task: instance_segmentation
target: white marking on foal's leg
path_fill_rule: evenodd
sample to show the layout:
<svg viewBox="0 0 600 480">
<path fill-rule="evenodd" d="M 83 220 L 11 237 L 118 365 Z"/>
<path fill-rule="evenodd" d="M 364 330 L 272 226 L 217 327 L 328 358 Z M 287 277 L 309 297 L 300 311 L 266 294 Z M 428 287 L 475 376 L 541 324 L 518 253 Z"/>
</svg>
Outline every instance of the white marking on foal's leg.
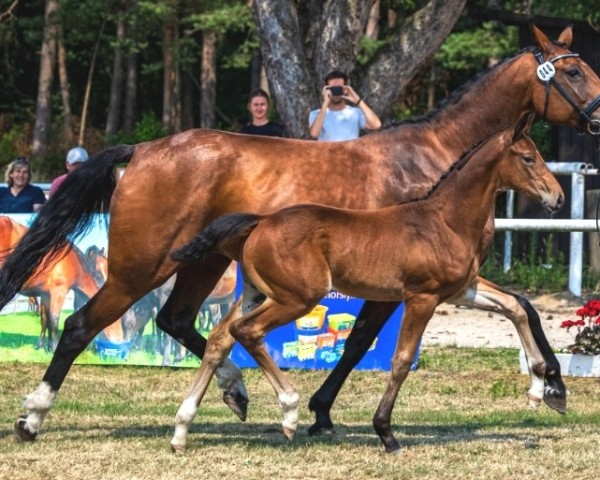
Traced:
<svg viewBox="0 0 600 480">
<path fill-rule="evenodd" d="M 281 393 L 278 397 L 283 413 L 283 420 L 282 424 L 284 433 L 289 440 L 291 441 L 296 433 L 298 421 L 298 413 L 299 395 L 295 392 L 290 393 Z"/>
<path fill-rule="evenodd" d="M 229 358 L 225 358 L 215 372 L 217 385 L 223 392 L 229 393 L 235 396 L 236 391 L 245 398 L 248 399 L 247 391 L 243 381 L 242 372 L 240 368 L 232 362 Z"/>
<path fill-rule="evenodd" d="M 23 402 L 23 407 L 28 410 L 26 419 L 25 420 L 26 429 L 31 433 L 35 433 L 39 432 L 44 419 L 54 402 L 56 397 L 57 393 L 51 389 L 50 385 L 46 382 L 42 382 L 35 391 L 26 396 Z"/>
<path fill-rule="evenodd" d="M 184 451 L 186 447 L 186 439 L 189 428 L 198 410 L 195 399 L 191 397 L 187 397 L 183 402 L 176 415 L 175 422 L 175 431 L 170 443 L 173 451 L 178 452 Z"/>
</svg>

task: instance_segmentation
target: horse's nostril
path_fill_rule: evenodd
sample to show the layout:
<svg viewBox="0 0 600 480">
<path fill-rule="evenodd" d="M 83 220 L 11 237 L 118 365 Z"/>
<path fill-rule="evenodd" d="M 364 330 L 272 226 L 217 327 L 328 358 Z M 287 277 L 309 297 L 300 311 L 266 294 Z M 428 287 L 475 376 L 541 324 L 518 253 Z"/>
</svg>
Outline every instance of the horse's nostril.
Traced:
<svg viewBox="0 0 600 480">
<path fill-rule="evenodd" d="M 565 196 L 561 195 L 558 197 L 557 204 L 557 209 L 563 208 L 562 207 L 564 203 L 564 197 Z"/>
</svg>

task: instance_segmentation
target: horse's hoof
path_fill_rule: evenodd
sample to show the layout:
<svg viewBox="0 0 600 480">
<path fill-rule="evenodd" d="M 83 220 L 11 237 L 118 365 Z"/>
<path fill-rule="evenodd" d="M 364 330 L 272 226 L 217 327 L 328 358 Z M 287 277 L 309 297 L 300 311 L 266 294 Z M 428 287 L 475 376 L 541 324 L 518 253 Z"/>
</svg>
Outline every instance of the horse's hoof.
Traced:
<svg viewBox="0 0 600 480">
<path fill-rule="evenodd" d="M 566 414 L 567 410 L 567 402 L 566 398 L 560 398 L 549 396 L 544 396 L 544 401 L 547 405 L 549 407 L 557 412 L 561 414 Z"/>
<path fill-rule="evenodd" d="M 396 446 L 390 447 L 389 448 L 387 447 L 385 448 L 385 452 L 389 454 L 398 455 L 402 453 L 405 449 L 406 448 L 402 447 L 398 444 L 394 445 Z"/>
<path fill-rule="evenodd" d="M 323 426 L 316 423 L 309 427 L 308 432 L 309 436 L 315 436 L 326 435 L 330 436 L 335 434 L 335 431 L 333 425 L 329 426 Z"/>
<path fill-rule="evenodd" d="M 224 392 L 223 396 L 223 400 L 226 405 L 236 414 L 241 421 L 246 421 L 249 399 L 245 397 L 245 396 L 238 392 L 233 393 L 229 392 Z"/>
<path fill-rule="evenodd" d="M 283 426 L 283 432 L 287 439 L 291 442 L 293 439 L 296 433 L 296 429 L 288 428 L 290 427 Z"/>
<path fill-rule="evenodd" d="M 529 407 L 533 409 L 538 409 L 541 404 L 542 400 L 542 399 L 530 393 L 527 393 L 528 403 L 529 403 Z"/>
<path fill-rule="evenodd" d="M 14 425 L 14 434 L 17 441 L 22 442 L 33 442 L 37 436 L 37 432 L 32 432 L 27 429 L 26 418 L 28 418 L 24 415 L 21 415 L 16 421 Z"/>
</svg>

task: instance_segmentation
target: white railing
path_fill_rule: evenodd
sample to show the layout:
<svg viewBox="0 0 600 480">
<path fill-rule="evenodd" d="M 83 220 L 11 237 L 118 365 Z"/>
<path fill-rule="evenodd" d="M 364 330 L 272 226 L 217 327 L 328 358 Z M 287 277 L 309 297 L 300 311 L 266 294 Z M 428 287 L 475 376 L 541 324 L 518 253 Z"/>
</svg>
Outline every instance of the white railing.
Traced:
<svg viewBox="0 0 600 480">
<path fill-rule="evenodd" d="M 548 162 L 549 169 L 557 175 L 571 175 L 571 219 L 513 219 L 514 203 L 514 192 L 510 191 L 507 195 L 506 218 L 500 218 L 495 220 L 496 229 L 505 231 L 505 238 L 503 268 L 505 272 L 509 270 L 511 265 L 512 245 L 512 231 L 549 231 L 570 232 L 569 279 L 569 289 L 575 296 L 581 296 L 582 290 L 583 246 L 583 232 L 597 231 L 597 223 L 595 219 L 584 220 L 585 192 L 585 175 L 596 175 L 600 172 L 589 164 L 564 162 Z"/>
</svg>

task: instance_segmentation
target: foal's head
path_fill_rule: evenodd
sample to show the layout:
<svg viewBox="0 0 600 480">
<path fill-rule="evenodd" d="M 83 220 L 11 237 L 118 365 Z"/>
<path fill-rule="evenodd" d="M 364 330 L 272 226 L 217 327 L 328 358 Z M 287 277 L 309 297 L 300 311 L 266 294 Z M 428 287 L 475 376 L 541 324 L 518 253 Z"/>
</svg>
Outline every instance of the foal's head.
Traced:
<svg viewBox="0 0 600 480">
<path fill-rule="evenodd" d="M 501 182 L 503 189 L 512 189 L 524 194 L 533 200 L 540 202 L 548 213 L 553 213 L 560 209 L 564 202 L 564 194 L 560 185 L 549 169 L 533 141 L 527 134 L 533 119 L 533 115 L 527 115 L 522 117 L 514 129 L 505 131 L 502 135 L 502 140 L 506 147 L 501 151 L 499 163 Z"/>
</svg>

